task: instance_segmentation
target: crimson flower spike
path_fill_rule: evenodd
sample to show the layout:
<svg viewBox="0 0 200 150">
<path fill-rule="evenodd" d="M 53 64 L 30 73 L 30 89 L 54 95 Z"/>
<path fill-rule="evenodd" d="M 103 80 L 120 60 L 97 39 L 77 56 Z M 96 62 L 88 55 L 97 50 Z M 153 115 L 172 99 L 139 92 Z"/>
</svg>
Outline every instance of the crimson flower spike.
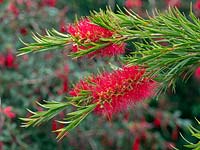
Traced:
<svg viewBox="0 0 200 150">
<path fill-rule="evenodd" d="M 78 57 L 88 54 L 89 57 L 98 56 L 111 56 L 123 54 L 125 51 L 125 44 L 124 42 L 114 43 L 111 41 L 103 41 L 103 39 L 110 38 L 114 38 L 115 32 L 112 31 L 100 26 L 93 23 L 88 19 L 86 18 L 81 20 L 75 24 L 71 25 L 68 26 L 68 33 L 74 38 L 72 48 L 72 54 L 70 54 L 74 57 Z"/>
<path fill-rule="evenodd" d="M 105 115 L 109 117 L 116 113 L 117 113 L 126 109 L 130 106 L 134 104 L 150 97 L 153 96 L 158 85 L 153 79 L 148 78 L 144 76 L 145 70 L 145 69 L 138 66 L 124 66 L 122 69 L 109 73 L 106 72 L 99 75 L 90 77 L 86 80 L 82 80 L 77 84 L 75 85 L 74 89 L 70 91 L 71 96 L 80 96 L 81 91 L 89 91 L 92 98 L 91 103 L 95 104 L 96 103 L 97 104 L 95 110 L 94 108 L 95 113 Z"/>
</svg>

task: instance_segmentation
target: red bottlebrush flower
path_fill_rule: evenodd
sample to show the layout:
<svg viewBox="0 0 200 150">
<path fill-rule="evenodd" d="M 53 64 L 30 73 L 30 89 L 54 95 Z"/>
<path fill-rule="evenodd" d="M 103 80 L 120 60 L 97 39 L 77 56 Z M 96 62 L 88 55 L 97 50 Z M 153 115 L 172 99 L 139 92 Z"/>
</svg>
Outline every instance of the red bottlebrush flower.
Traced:
<svg viewBox="0 0 200 150">
<path fill-rule="evenodd" d="M 197 0 L 194 5 L 194 9 L 199 10 L 200 10 L 200 0 Z"/>
<path fill-rule="evenodd" d="M 57 0 L 43 0 L 42 4 L 43 2 L 43 5 L 53 7 L 55 7 Z"/>
<path fill-rule="evenodd" d="M 85 44 L 91 42 L 96 42 L 100 41 L 100 38 L 108 38 L 113 36 L 114 32 L 111 31 L 107 29 L 97 25 L 93 23 L 88 19 L 84 19 L 77 23 L 78 24 L 68 26 L 68 33 L 70 34 L 76 38 L 82 41 L 84 41 Z M 111 56 L 120 54 L 124 53 L 125 49 L 125 44 L 123 43 L 118 44 L 110 43 L 108 46 L 91 53 L 89 56 L 90 57 L 96 55 L 107 56 Z M 72 50 L 73 52 L 77 52 L 79 48 L 83 50 L 90 48 L 92 47 L 88 47 L 80 46 L 77 44 L 73 44 Z"/>
<path fill-rule="evenodd" d="M 80 80 L 79 83 L 76 84 L 74 88 L 75 89 L 73 89 L 68 93 L 72 96 L 79 96 L 79 92 L 82 90 L 88 90 L 89 92 L 89 89 L 92 89 L 92 85 L 91 85 L 88 83 L 82 80 Z"/>
<path fill-rule="evenodd" d="M 2 54 L 0 54 L 0 67 L 4 67 L 5 63 L 5 56 Z"/>
<path fill-rule="evenodd" d="M 68 80 L 67 79 L 63 81 L 62 83 L 62 87 L 59 91 L 58 89 L 58 94 L 61 95 L 67 92 L 68 92 Z"/>
<path fill-rule="evenodd" d="M 24 36 L 27 35 L 28 32 L 26 27 L 22 27 L 21 29 L 20 27 L 20 34 Z"/>
<path fill-rule="evenodd" d="M 167 6 L 180 8 L 179 7 L 181 6 L 181 0 L 165 0 L 167 4 Z"/>
<path fill-rule="evenodd" d="M 179 127 L 177 125 L 172 132 L 172 135 L 171 136 L 173 140 L 177 140 L 179 136 Z"/>
<path fill-rule="evenodd" d="M 0 150 L 3 150 L 3 142 L 0 142 Z"/>
<path fill-rule="evenodd" d="M 12 13 L 16 16 L 20 15 L 19 14 L 19 10 L 16 6 L 15 3 L 11 2 L 8 6 L 8 11 Z"/>
<path fill-rule="evenodd" d="M 6 56 L 5 57 L 5 66 L 9 68 L 12 68 L 16 66 L 15 63 L 15 58 L 13 54 L 14 53 L 8 52 Z"/>
<path fill-rule="evenodd" d="M 63 81 L 63 90 L 62 88 L 63 93 L 67 92 L 68 90 L 68 80 L 67 79 Z"/>
<path fill-rule="evenodd" d="M 148 78 L 143 77 L 145 70 L 137 66 L 134 66 L 130 67 L 124 67 L 120 70 L 117 70 L 112 73 L 104 73 L 98 76 L 89 78 L 88 79 L 87 81 L 80 81 L 70 93 L 73 97 L 79 95 L 80 91 L 83 90 L 87 90 L 91 92 L 92 102 L 97 104 L 97 108 L 96 106 L 95 111 L 97 114 L 103 114 L 107 116 L 110 116 L 125 109 L 129 106 L 144 99 L 148 98 L 154 94 L 155 89 L 157 86 L 156 82 Z"/>
<path fill-rule="evenodd" d="M 159 128 L 161 125 L 161 120 L 157 118 L 155 118 L 153 122 L 153 123 L 155 126 L 155 127 Z"/>
<path fill-rule="evenodd" d="M 73 36 L 77 37 L 81 39 L 89 39 L 94 42 L 98 41 L 98 40 L 103 37 L 105 38 L 110 37 L 114 34 L 111 31 L 102 27 L 92 23 L 89 19 L 83 19 L 74 26 L 70 25 L 69 27 L 68 25 L 68 32 Z"/>
<path fill-rule="evenodd" d="M 161 126 L 161 122 L 162 114 L 159 112 L 157 112 L 156 116 L 153 122 L 154 126 L 158 128 L 162 127 Z"/>
<path fill-rule="evenodd" d="M 54 119 L 52 122 L 52 131 L 58 130 L 57 129 L 57 123 Z"/>
<path fill-rule="evenodd" d="M 142 7 L 142 1 L 140 0 L 127 0 L 125 1 L 125 5 L 127 8 L 131 8 L 130 9 L 135 7 L 139 8 Z"/>
<path fill-rule="evenodd" d="M 64 21 L 61 21 L 59 26 L 60 30 L 60 32 L 65 33 L 67 32 L 67 27 Z"/>
<path fill-rule="evenodd" d="M 200 67 L 198 67 L 195 72 L 194 75 L 194 77 L 198 80 L 200 80 Z"/>
<path fill-rule="evenodd" d="M 15 118 L 16 115 L 13 111 L 12 113 L 12 107 L 11 106 L 7 106 L 9 107 L 5 107 L 3 110 L 3 113 L 9 118 L 11 118 L 9 119 Z"/>
<path fill-rule="evenodd" d="M 141 141 L 139 137 L 136 137 L 134 140 L 132 148 L 132 150 L 140 150 L 140 143 Z"/>
</svg>

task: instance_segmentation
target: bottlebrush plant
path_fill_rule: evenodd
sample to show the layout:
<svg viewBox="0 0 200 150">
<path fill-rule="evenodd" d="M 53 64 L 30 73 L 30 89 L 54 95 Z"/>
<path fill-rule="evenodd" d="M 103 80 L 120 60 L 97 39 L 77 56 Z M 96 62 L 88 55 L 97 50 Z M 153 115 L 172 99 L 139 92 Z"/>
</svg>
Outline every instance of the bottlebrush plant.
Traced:
<svg viewBox="0 0 200 150">
<path fill-rule="evenodd" d="M 109 57 L 123 53 L 127 42 L 137 39 L 137 42 L 131 43 L 136 47 L 136 51 L 131 52 L 129 55 L 125 55 L 120 59 L 124 65 L 114 67 L 113 72 L 105 72 L 87 77 L 75 85 L 64 102 L 50 101 L 45 101 L 45 104 L 37 103 L 45 110 L 36 112 L 29 110 L 32 115 L 27 118 L 20 118 L 24 121 L 22 126 L 26 127 L 38 125 L 53 118 L 65 109 L 67 109 L 67 113 L 63 120 L 57 122 L 66 126 L 54 131 L 58 133 L 57 138 L 60 140 L 72 129 L 79 125 L 81 121 L 87 117 L 93 111 L 98 114 L 102 114 L 110 117 L 115 113 L 119 112 L 126 109 L 130 106 L 154 95 L 167 90 L 171 86 L 175 89 L 176 81 L 180 75 L 185 81 L 192 75 L 199 62 L 199 34 L 200 23 L 191 10 L 190 15 L 190 19 L 186 18 L 178 9 L 173 8 L 163 13 L 155 12 L 153 17 L 149 16 L 147 20 L 143 18 L 131 11 L 126 10 L 120 10 L 116 14 L 108 8 L 106 11 L 92 12 L 91 15 L 77 22 L 73 25 L 68 25 L 68 34 L 60 33 L 55 30 L 47 31 L 47 35 L 34 34 L 32 38 L 36 41 L 32 43 L 24 43 L 25 47 L 20 49 L 19 56 L 31 52 L 38 52 L 72 45 L 72 50 L 69 55 L 73 58 L 77 58 L 85 56 L 94 57 Z M 156 125 L 160 126 L 157 120 Z"/>
</svg>

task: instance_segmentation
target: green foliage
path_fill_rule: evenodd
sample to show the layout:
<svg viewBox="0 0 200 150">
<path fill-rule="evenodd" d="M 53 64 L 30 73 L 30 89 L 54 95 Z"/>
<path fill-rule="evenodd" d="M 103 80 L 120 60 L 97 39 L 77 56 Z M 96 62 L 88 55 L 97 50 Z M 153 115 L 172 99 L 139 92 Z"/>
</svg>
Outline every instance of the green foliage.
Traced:
<svg viewBox="0 0 200 150">
<path fill-rule="evenodd" d="M 43 36 L 37 33 L 36 36 L 33 32 L 33 39 L 34 39 L 36 43 L 27 44 L 22 41 L 23 44 L 27 46 L 25 47 L 20 49 L 20 55 L 22 55 L 26 54 L 30 52 L 35 52 L 48 50 L 53 49 L 61 49 L 68 45 L 69 43 L 70 37 L 67 35 L 60 33 L 57 31 L 53 29 L 52 31 L 46 31 L 47 36 Z"/>
<path fill-rule="evenodd" d="M 65 124 L 66 126 L 60 129 L 58 129 L 55 131 L 53 132 L 58 132 L 57 139 L 60 140 L 65 136 L 67 132 L 79 125 L 82 120 L 90 113 L 93 111 L 96 106 L 96 104 L 86 104 L 89 102 L 85 100 L 89 99 L 88 98 L 87 94 L 85 91 L 84 95 L 75 97 L 69 97 L 67 98 L 69 102 L 62 102 L 50 101 L 52 102 L 47 101 L 46 104 L 43 104 L 37 103 L 39 106 L 47 110 L 35 112 L 28 110 L 28 112 L 32 115 L 28 118 L 19 118 L 23 121 L 22 126 L 23 127 L 27 127 L 40 125 L 40 124 L 45 122 L 48 121 L 53 118 L 65 109 L 68 108 L 70 107 L 68 106 L 73 106 L 77 109 L 72 111 L 74 112 L 70 112 L 65 115 L 68 117 L 62 118 L 65 120 L 61 121 L 56 121 L 61 124 Z M 85 101 L 80 101 L 78 100 L 83 100 Z"/>
<path fill-rule="evenodd" d="M 194 143 L 190 142 L 183 137 L 184 139 L 188 144 L 183 146 L 185 146 L 185 147 L 195 150 L 199 150 L 200 148 L 200 130 L 197 129 L 192 126 L 191 127 L 190 125 L 189 130 L 192 136 L 196 138 L 197 139 L 197 143 Z M 197 120 L 199 126 L 200 126 L 200 122 Z"/>
</svg>

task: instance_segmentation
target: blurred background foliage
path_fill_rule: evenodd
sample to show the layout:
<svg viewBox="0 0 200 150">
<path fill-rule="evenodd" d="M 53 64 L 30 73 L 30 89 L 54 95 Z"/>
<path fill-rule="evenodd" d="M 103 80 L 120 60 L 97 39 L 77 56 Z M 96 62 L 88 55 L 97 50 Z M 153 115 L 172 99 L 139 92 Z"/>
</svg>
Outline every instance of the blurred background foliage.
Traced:
<svg viewBox="0 0 200 150">
<path fill-rule="evenodd" d="M 70 47 L 60 50 L 17 57 L 15 55 L 18 48 L 22 47 L 19 37 L 26 42 L 31 41 L 31 32 L 45 33 L 45 29 L 49 29 L 54 28 L 63 33 L 67 33 L 67 25 L 71 23 L 76 19 L 89 14 L 91 10 L 105 9 L 108 5 L 116 12 L 117 6 L 132 9 L 143 17 L 146 17 L 146 10 L 150 12 L 156 8 L 161 11 L 166 10 L 169 6 L 173 7 L 176 6 L 187 15 L 190 7 L 190 3 L 193 2 L 194 12 L 198 17 L 200 14 L 200 0 L 162 0 L 158 1 L 154 0 L 57 0 L 0 0 L 0 94 L 2 106 L 0 109 L 0 150 L 52 150 L 56 149 L 61 150 L 76 150 L 80 149 L 84 150 L 122 150 L 166 150 L 171 149 L 172 145 L 182 149 L 186 149 L 181 146 L 185 143 L 180 136 L 179 132 L 183 133 L 186 138 L 193 141 L 187 129 L 188 124 L 195 125 L 194 117 L 200 118 L 200 69 L 198 69 L 186 84 L 180 79 L 177 85 L 175 94 L 171 89 L 157 99 L 148 100 L 131 108 L 126 112 L 121 113 L 113 118 L 109 119 L 100 116 L 90 115 L 83 123 L 70 133 L 61 142 L 56 142 L 55 133 L 50 132 L 60 127 L 54 120 L 38 128 L 31 128 L 25 129 L 20 127 L 19 117 L 28 115 L 26 108 L 38 110 L 42 109 L 36 105 L 35 101 L 49 100 L 64 101 L 68 91 L 78 80 L 92 73 L 96 73 L 105 69 L 110 69 L 109 63 L 116 64 L 120 63 L 118 58 L 104 58 L 88 59 L 84 58 L 73 60 L 67 56 L 70 49 Z M 127 53 L 135 49 L 127 45 Z M 65 114 L 60 114 L 59 118 Z"/>
</svg>

